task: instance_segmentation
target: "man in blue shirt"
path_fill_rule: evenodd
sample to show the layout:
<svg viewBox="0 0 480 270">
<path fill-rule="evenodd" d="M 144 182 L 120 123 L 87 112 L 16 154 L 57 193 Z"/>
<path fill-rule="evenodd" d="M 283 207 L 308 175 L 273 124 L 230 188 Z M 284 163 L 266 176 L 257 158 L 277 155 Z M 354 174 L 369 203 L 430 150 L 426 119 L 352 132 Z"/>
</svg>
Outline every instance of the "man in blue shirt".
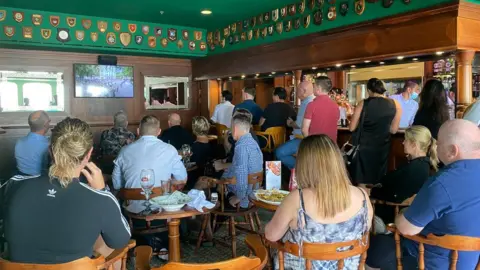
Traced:
<svg viewBox="0 0 480 270">
<path fill-rule="evenodd" d="M 141 188 L 140 177 L 142 169 L 153 169 L 155 178 L 154 187 L 161 187 L 163 181 L 173 178 L 176 180 L 171 184 L 185 184 L 187 177 L 186 169 L 175 147 L 156 138 L 161 132 L 159 120 L 154 116 L 145 116 L 141 121 L 138 130 L 138 135 L 141 137 L 136 141 L 122 148 L 117 158 L 114 162 L 115 166 L 113 171 L 112 178 L 114 189 L 118 190 L 122 188 Z"/>
<path fill-rule="evenodd" d="M 252 122 L 253 125 L 258 125 L 259 121 L 263 114 L 263 111 L 260 106 L 257 105 L 254 101 L 256 90 L 255 88 L 245 88 L 242 90 L 243 98 L 243 102 L 235 106 L 234 111 L 234 113 L 237 109 L 241 108 L 246 109 L 251 113 L 253 117 Z"/>
<path fill-rule="evenodd" d="M 456 119 L 446 122 L 440 129 L 438 139 L 438 157 L 446 166 L 436 175 L 432 177 L 424 184 L 411 205 L 404 213 L 396 217 L 395 223 L 398 230 L 404 235 L 411 235 L 420 234 L 425 236 L 429 234 L 440 235 L 455 235 L 475 237 L 480 237 L 480 182 L 478 178 L 480 174 L 480 130 L 475 124 L 465 120 Z M 426 269 L 449 269 L 449 250 L 433 246 L 425 245 L 425 263 Z M 463 270 L 475 269 L 480 252 L 459 252 L 459 257 L 456 269 Z M 405 255 L 418 258 L 418 243 L 403 238 L 402 243 Z M 390 244 L 378 250 L 377 256 L 386 257 L 390 254 L 391 261 L 395 262 L 395 246 L 392 238 Z M 371 258 L 366 260 L 369 266 L 378 267 L 382 269 L 391 269 L 379 264 L 371 264 Z M 371 249 L 376 241 L 372 240 Z M 373 251 L 369 251 L 368 258 Z M 389 246 L 391 251 L 387 252 Z"/>
<path fill-rule="evenodd" d="M 254 173 L 261 172 L 263 169 L 263 156 L 258 144 L 252 137 L 250 133 L 250 120 L 248 116 L 241 114 L 237 114 L 232 119 L 232 136 L 236 141 L 235 148 L 235 152 L 231 166 L 226 171 L 221 178 L 229 178 L 236 177 L 236 184 L 228 185 L 226 189 L 230 192 L 227 196 L 230 206 L 234 207 L 240 203 L 240 207 L 247 208 L 249 204 L 249 197 L 254 190 L 260 187 L 254 187 L 248 184 L 248 175 Z"/>
<path fill-rule="evenodd" d="M 313 90 L 313 86 L 311 82 L 305 81 L 298 85 L 297 90 L 297 96 L 301 101 L 300 107 L 297 114 L 296 121 L 289 119 L 286 124 L 294 129 L 291 138 L 291 140 L 280 146 L 275 150 L 275 155 L 282 163 L 284 165 L 290 169 L 294 168 L 296 160 L 294 156 L 293 156 L 298 150 L 302 135 L 302 126 L 306 109 L 308 104 L 314 99 Z"/>
<path fill-rule="evenodd" d="M 390 96 L 390 98 L 398 101 L 402 108 L 402 114 L 399 126 L 401 129 L 405 129 L 411 126 L 413 122 L 414 118 L 419 106 L 416 100 L 420 92 L 420 87 L 416 82 L 412 81 L 407 81 L 402 89 L 397 94 Z"/>
<path fill-rule="evenodd" d="M 49 145 L 49 141 L 46 137 L 46 133 L 48 132 L 51 120 L 45 111 L 35 111 L 28 116 L 28 123 L 30 127 L 30 131 L 28 135 L 18 140 L 15 146 L 15 157 L 17 165 L 17 169 L 21 174 L 34 176 L 35 175 L 40 175 L 47 172 L 49 164 L 49 153 L 48 149 Z"/>
</svg>

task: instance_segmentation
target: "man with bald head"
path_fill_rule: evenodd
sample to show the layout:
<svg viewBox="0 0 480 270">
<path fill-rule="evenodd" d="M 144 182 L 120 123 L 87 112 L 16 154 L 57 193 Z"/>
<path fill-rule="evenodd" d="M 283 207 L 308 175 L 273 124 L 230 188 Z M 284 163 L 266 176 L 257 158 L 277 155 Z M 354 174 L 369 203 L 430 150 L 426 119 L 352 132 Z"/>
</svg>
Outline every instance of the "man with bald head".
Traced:
<svg viewBox="0 0 480 270">
<path fill-rule="evenodd" d="M 49 142 L 45 135 L 48 132 L 50 124 L 50 119 L 48 115 L 45 111 L 35 111 L 28 116 L 28 123 L 30 127 L 30 131 L 28 135 L 18 140 L 15 146 L 15 156 L 18 170 L 20 174 L 28 175 L 32 176 L 39 175 L 46 172 L 49 164 L 49 151 L 48 153 Z"/>
<path fill-rule="evenodd" d="M 164 142 L 172 145 L 178 150 L 185 144 L 190 145 L 194 142 L 193 135 L 191 134 L 185 129 L 181 125 L 181 120 L 180 115 L 176 113 L 173 113 L 168 116 L 168 121 L 169 129 L 165 130 L 159 138 Z"/>
<path fill-rule="evenodd" d="M 448 121 L 442 125 L 439 132 L 437 149 L 439 159 L 445 164 L 444 168 L 426 182 L 418 193 L 410 207 L 404 213 L 397 216 L 395 222 L 397 229 L 404 235 L 427 234 L 444 235 L 455 235 L 475 237 L 480 238 L 480 130 L 475 124 L 465 120 L 457 119 Z M 395 266 L 395 247 L 393 239 L 389 243 L 385 242 L 381 247 L 375 246 L 377 240 L 373 239 L 367 259 L 367 264 L 372 267 L 377 267 L 383 269 L 391 269 L 385 266 L 386 261 L 390 262 L 390 265 Z M 449 269 L 449 251 L 438 247 L 425 245 L 425 265 L 427 269 Z M 458 264 L 456 269 L 475 269 L 480 252 L 459 252 Z M 405 255 L 418 258 L 418 243 L 404 238 L 402 244 Z M 386 252 L 390 244 L 393 248 L 390 252 Z M 380 258 L 381 263 L 376 262 L 374 258 Z"/>
<path fill-rule="evenodd" d="M 308 104 L 314 99 L 313 90 L 313 83 L 306 81 L 299 83 L 297 90 L 297 96 L 301 101 L 300 107 L 297 114 L 296 121 L 294 121 L 291 119 L 287 120 L 287 125 L 294 129 L 289 141 L 277 148 L 275 152 L 277 159 L 281 160 L 283 165 L 284 165 L 290 169 L 294 168 L 296 160 L 293 155 L 297 152 L 302 136 L 302 126 L 306 109 Z"/>
</svg>

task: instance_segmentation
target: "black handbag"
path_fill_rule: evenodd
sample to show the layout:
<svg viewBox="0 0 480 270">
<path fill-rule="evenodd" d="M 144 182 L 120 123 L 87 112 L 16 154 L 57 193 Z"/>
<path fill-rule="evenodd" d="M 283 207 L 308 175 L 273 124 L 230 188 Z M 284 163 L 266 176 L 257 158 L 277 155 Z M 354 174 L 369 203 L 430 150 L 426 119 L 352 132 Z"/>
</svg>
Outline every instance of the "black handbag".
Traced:
<svg viewBox="0 0 480 270">
<path fill-rule="evenodd" d="M 357 128 L 352 135 L 350 141 L 346 142 L 341 148 L 347 167 L 351 165 L 354 161 L 360 148 L 360 141 L 361 135 L 363 131 L 363 128 L 365 116 L 365 111 L 368 105 L 369 101 L 367 98 L 364 102 L 360 118 L 360 121 Z"/>
</svg>

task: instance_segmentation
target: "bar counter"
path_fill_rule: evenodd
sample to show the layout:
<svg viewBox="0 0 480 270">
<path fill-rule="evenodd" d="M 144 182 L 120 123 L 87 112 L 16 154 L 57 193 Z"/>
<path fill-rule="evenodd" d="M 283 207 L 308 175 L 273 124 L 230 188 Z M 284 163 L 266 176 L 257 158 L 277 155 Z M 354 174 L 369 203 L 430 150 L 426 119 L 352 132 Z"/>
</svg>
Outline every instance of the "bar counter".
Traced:
<svg viewBox="0 0 480 270">
<path fill-rule="evenodd" d="M 389 157 L 388 166 L 388 170 L 391 171 L 396 169 L 403 164 L 407 163 L 407 159 L 404 153 L 403 141 L 404 139 L 404 130 L 399 130 L 396 134 L 392 135 L 391 147 Z M 337 143 L 341 148 L 346 142 L 350 140 L 352 134 L 347 127 L 338 127 L 338 134 Z"/>
</svg>

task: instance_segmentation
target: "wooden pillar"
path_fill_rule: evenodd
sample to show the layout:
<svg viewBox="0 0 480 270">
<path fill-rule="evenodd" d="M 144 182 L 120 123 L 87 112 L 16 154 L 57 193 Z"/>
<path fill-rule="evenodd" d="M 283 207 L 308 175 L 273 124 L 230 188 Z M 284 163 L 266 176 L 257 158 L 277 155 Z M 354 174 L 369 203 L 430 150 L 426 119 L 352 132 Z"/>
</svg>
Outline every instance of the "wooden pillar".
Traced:
<svg viewBox="0 0 480 270">
<path fill-rule="evenodd" d="M 294 77 L 295 81 L 294 85 L 295 101 L 294 105 L 297 106 L 301 105 L 300 104 L 300 101 L 298 97 L 297 96 L 297 92 L 296 90 L 298 85 L 302 80 L 302 70 L 295 70 L 294 73 Z"/>
<path fill-rule="evenodd" d="M 467 106 L 472 103 L 472 88 L 473 84 L 472 79 L 472 63 L 475 55 L 475 51 L 458 51 L 456 54 L 456 72 L 457 94 L 457 105 L 458 103 L 457 112 L 457 116 L 461 117 Z"/>
</svg>

